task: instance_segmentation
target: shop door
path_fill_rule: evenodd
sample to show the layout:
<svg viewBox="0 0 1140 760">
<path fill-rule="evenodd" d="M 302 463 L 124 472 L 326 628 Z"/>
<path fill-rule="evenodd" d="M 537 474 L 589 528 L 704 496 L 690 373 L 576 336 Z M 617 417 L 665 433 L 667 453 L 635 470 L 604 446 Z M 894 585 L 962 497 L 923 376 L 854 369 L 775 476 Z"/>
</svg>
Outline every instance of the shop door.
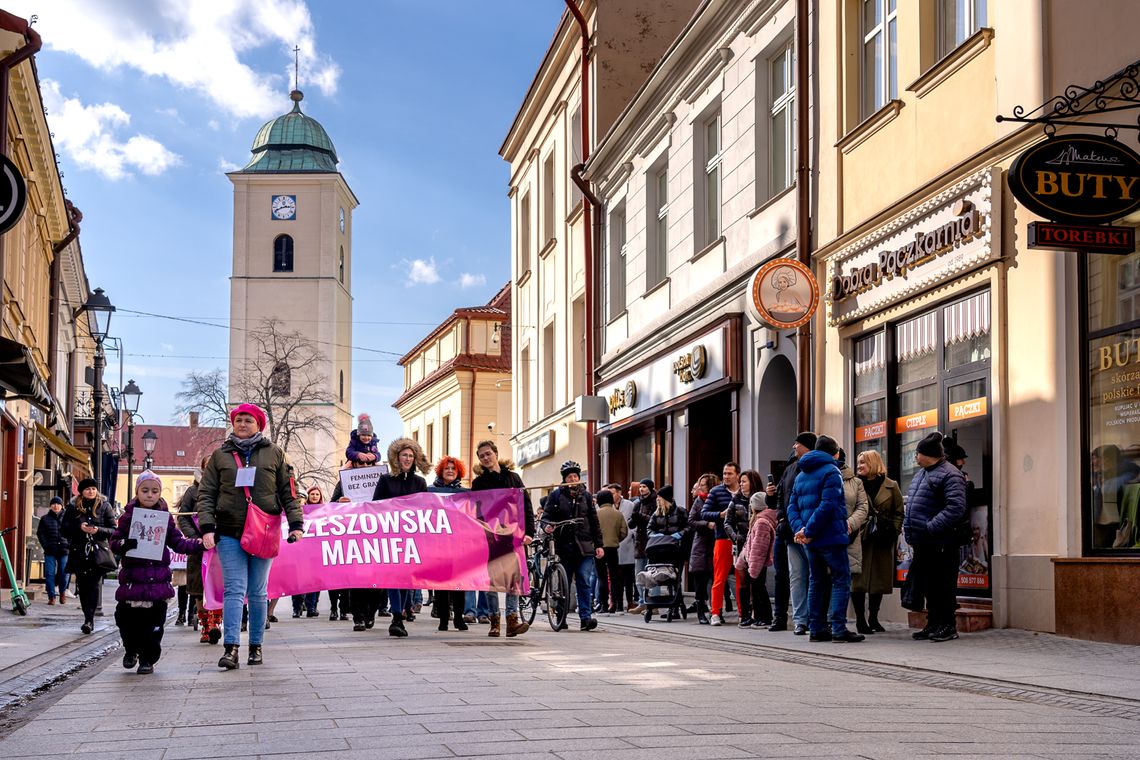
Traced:
<svg viewBox="0 0 1140 760">
<path fill-rule="evenodd" d="M 988 371 L 962 377 L 956 377 L 946 383 L 945 433 L 957 443 L 957 454 L 965 454 L 963 471 L 967 478 L 967 510 L 973 537 L 970 543 L 960 548 L 960 564 L 958 582 L 959 592 L 964 595 L 990 596 L 992 592 L 991 576 L 992 496 L 992 441 L 990 408 L 989 375 Z"/>
</svg>

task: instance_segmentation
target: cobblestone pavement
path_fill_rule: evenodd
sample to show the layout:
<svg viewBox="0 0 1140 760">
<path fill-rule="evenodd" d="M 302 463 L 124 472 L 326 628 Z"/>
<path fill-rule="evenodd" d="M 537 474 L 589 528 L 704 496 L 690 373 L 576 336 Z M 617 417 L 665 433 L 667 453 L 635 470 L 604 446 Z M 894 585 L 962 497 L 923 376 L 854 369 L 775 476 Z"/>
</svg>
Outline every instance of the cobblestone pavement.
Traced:
<svg viewBox="0 0 1140 760">
<path fill-rule="evenodd" d="M 596 633 L 554 632 L 540 626 L 518 639 L 487 639 L 485 625 L 464 633 L 437 633 L 434 620 L 423 614 L 405 640 L 390 640 L 382 628 L 362 634 L 323 619 L 284 620 L 266 634 L 266 665 L 225 673 L 214 667 L 221 648 L 200 645 L 192 631 L 168 628 L 165 655 L 151 677 L 123 670 L 115 654 L 105 668 L 0 742 L 0 757 L 11 758 L 95 752 L 101 757 L 176 760 L 225 756 L 375 758 L 498 757 L 517 754 L 577 760 L 768 757 L 904 758 L 945 755 L 1012 758 L 1123 758 L 1140 756 L 1140 717 L 1122 717 L 1121 708 L 1140 705 L 1124 698 L 1102 712 L 969 688 L 970 676 L 947 677 L 943 682 L 832 667 L 833 657 L 800 652 L 795 662 L 744 646 L 650 630 L 648 639 L 631 628 L 604 622 Z"/>
</svg>

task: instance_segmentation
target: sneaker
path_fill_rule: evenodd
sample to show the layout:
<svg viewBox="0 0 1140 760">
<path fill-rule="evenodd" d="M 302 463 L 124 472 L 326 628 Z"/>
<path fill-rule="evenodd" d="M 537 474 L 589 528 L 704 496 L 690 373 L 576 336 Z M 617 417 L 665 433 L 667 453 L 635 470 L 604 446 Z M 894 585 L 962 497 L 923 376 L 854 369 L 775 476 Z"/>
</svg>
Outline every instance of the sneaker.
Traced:
<svg viewBox="0 0 1140 760">
<path fill-rule="evenodd" d="M 776 621 L 767 629 L 771 632 L 782 632 L 788 630 L 787 621 Z"/>
<path fill-rule="evenodd" d="M 943 642 L 953 640 L 959 638 L 956 628 L 952 626 L 945 626 L 930 633 L 928 639 L 933 642 Z"/>
<path fill-rule="evenodd" d="M 140 661 L 136 673 L 142 675 L 146 675 L 151 674 L 155 671 L 152 664 Z"/>
<path fill-rule="evenodd" d="M 597 628 L 598 624 L 596 618 L 590 618 L 581 620 L 580 625 L 580 630 L 585 631 L 591 631 Z"/>
<path fill-rule="evenodd" d="M 803 624 L 796 624 L 794 627 L 793 634 L 799 636 L 806 635 L 808 632 L 807 626 Z"/>
<path fill-rule="evenodd" d="M 81 625 L 81 632 L 85 634 L 91 634 L 93 630 L 93 624 L 86 622 Z"/>
<path fill-rule="evenodd" d="M 818 633 L 811 633 L 808 639 L 812 642 L 827 642 L 832 641 L 832 634 L 826 630 Z"/>
<path fill-rule="evenodd" d="M 643 614 L 646 610 L 645 605 L 640 604 L 628 611 L 632 614 Z"/>
<path fill-rule="evenodd" d="M 839 633 L 831 633 L 831 640 L 836 643 L 857 643 L 865 640 L 865 635 L 853 632 L 845 629 L 845 630 Z"/>
<path fill-rule="evenodd" d="M 740 620 L 738 624 L 738 628 L 746 629 L 751 628 L 754 624 L 751 618 L 745 618 Z"/>
<path fill-rule="evenodd" d="M 723 617 L 719 614 L 714 614 L 711 618 L 711 625 L 715 627 L 724 625 Z"/>
<path fill-rule="evenodd" d="M 932 629 L 928 626 L 920 630 L 912 633 L 912 639 L 917 640 L 926 640 L 930 638 L 932 631 Z"/>
<path fill-rule="evenodd" d="M 346 613 L 341 613 L 339 617 L 340 622 L 341 621 L 346 621 L 350 618 L 349 617 Z"/>
<path fill-rule="evenodd" d="M 465 623 L 470 624 L 475 624 L 477 620 L 476 616 L 473 614 L 464 614 L 463 619 Z"/>
<path fill-rule="evenodd" d="M 138 663 L 138 655 L 130 652 L 124 654 L 122 662 L 123 669 L 133 669 Z"/>
<path fill-rule="evenodd" d="M 314 610 L 307 612 L 306 617 L 309 618 L 315 618 L 319 617 L 319 612 L 315 610 Z"/>
<path fill-rule="evenodd" d="M 336 621 L 338 620 L 338 616 L 336 612 L 335 611 L 330 614 L 329 620 L 332 621 Z"/>
<path fill-rule="evenodd" d="M 364 622 L 358 622 L 353 624 L 353 632 L 361 632 L 366 630 L 366 626 Z"/>
<path fill-rule="evenodd" d="M 490 622 L 489 616 L 485 615 L 479 615 L 476 621 L 480 624 L 489 624 Z"/>
<path fill-rule="evenodd" d="M 375 623 L 374 619 L 369 619 L 364 622 L 364 624 L 365 628 L 369 630 L 373 628 Z"/>
</svg>

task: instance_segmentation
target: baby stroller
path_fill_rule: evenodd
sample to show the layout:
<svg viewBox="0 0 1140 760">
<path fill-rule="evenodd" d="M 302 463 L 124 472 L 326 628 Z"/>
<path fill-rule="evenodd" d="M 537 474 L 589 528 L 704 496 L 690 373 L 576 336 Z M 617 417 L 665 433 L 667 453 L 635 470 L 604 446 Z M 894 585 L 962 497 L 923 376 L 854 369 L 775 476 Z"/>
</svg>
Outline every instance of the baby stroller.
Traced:
<svg viewBox="0 0 1140 760">
<path fill-rule="evenodd" d="M 646 550 L 647 565 L 637 578 L 637 582 L 644 589 L 645 623 L 650 622 L 656 609 L 667 609 L 666 621 L 670 622 L 675 619 L 687 617 L 683 601 L 681 542 L 670 535 L 662 534 L 651 534 L 648 538 Z"/>
</svg>

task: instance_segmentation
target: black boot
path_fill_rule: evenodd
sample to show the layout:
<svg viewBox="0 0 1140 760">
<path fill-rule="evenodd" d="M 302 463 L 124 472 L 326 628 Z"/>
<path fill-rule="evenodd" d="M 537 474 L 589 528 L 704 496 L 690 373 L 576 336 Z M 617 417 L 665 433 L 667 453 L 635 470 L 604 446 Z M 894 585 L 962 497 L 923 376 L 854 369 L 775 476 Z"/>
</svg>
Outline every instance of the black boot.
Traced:
<svg viewBox="0 0 1140 760">
<path fill-rule="evenodd" d="M 235 644 L 234 645 L 226 644 L 223 656 L 218 660 L 218 667 L 228 670 L 239 669 L 239 646 Z"/>
<path fill-rule="evenodd" d="M 396 612 L 392 614 L 392 620 L 388 629 L 390 636 L 397 637 L 407 637 L 408 634 L 404 626 L 402 613 Z"/>
<path fill-rule="evenodd" d="M 250 645 L 247 663 L 250 666 L 263 664 L 262 647 L 261 645 Z"/>
<path fill-rule="evenodd" d="M 878 618 L 883 596 L 882 594 L 871 593 L 869 596 L 869 618 L 868 625 L 871 631 L 876 633 L 883 632 L 887 631 L 880 623 Z"/>
<path fill-rule="evenodd" d="M 431 609 L 431 612 L 433 616 L 438 618 L 438 631 L 447 631 L 450 617 L 450 609 L 448 592 L 441 592 L 435 596 Z"/>
<path fill-rule="evenodd" d="M 856 629 L 859 634 L 869 634 L 874 632 L 867 624 L 865 612 L 866 594 L 863 592 L 852 592 L 850 595 L 856 618 Z"/>
<path fill-rule="evenodd" d="M 696 614 L 698 623 L 702 625 L 710 625 L 710 620 L 708 616 L 706 604 L 702 601 L 698 601 L 696 604 Z"/>
</svg>

